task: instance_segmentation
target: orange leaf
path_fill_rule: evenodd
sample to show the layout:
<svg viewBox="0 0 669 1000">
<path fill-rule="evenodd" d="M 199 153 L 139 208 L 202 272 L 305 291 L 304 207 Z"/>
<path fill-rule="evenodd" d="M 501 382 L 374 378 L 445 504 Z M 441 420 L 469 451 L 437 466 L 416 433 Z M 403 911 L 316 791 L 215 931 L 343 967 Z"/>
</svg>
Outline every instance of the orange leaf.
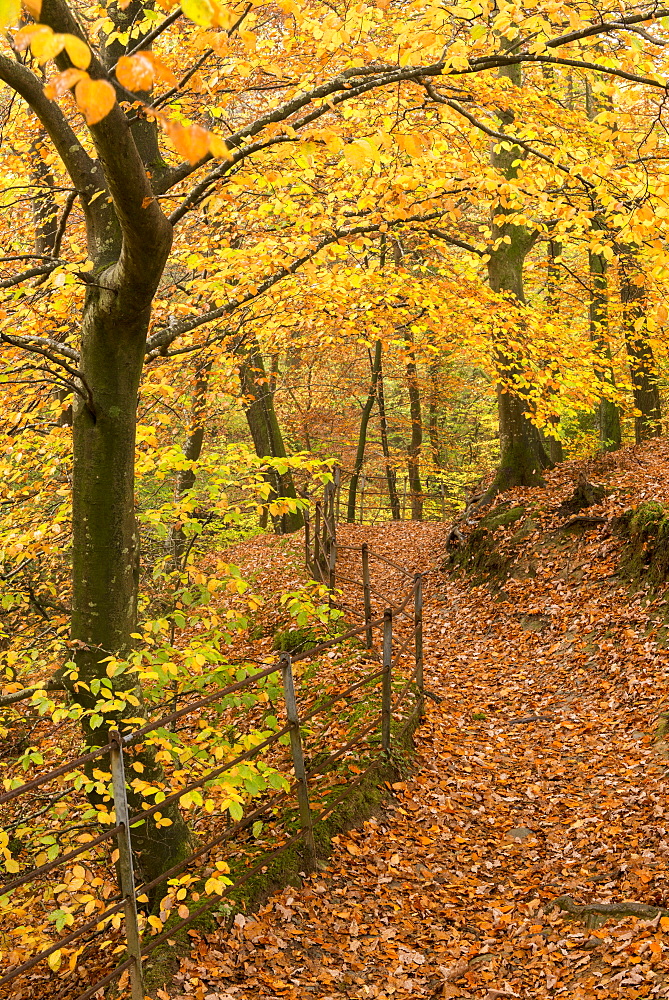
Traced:
<svg viewBox="0 0 669 1000">
<path fill-rule="evenodd" d="M 89 75 L 82 70 L 71 68 L 53 76 L 44 88 L 44 92 L 47 97 L 52 100 L 63 95 L 80 81 Z"/>
<path fill-rule="evenodd" d="M 118 61 L 116 69 L 117 78 L 121 84 L 131 90 L 137 91 L 150 90 L 155 77 L 173 85 L 177 85 L 178 81 L 173 72 L 152 53 L 147 51 L 138 53 L 130 57 L 122 56 Z"/>
<path fill-rule="evenodd" d="M 154 75 L 154 70 L 150 60 L 141 53 L 134 56 L 121 56 L 118 60 L 116 67 L 116 77 L 120 84 L 130 90 L 137 91 L 145 91 L 150 89 L 153 83 Z"/>
<path fill-rule="evenodd" d="M 18 31 L 14 37 L 13 46 L 16 51 L 25 51 L 31 44 L 31 40 L 34 35 L 42 34 L 49 37 L 54 34 L 49 26 L 38 24 L 34 24 L 25 26 Z"/>
<path fill-rule="evenodd" d="M 210 140 L 210 134 L 204 129 L 196 125 L 185 127 L 171 120 L 166 126 L 167 134 L 178 152 L 182 155 L 191 163 L 197 163 L 209 152 Z"/>
<path fill-rule="evenodd" d="M 38 22 L 41 14 L 42 0 L 23 0 L 23 5 L 27 12 Z"/>
<path fill-rule="evenodd" d="M 111 84 L 102 80 L 92 80 L 87 77 L 79 81 L 75 88 L 75 95 L 77 103 L 84 114 L 87 124 L 94 125 L 103 119 L 111 110 L 115 102 L 115 92 Z"/>
</svg>

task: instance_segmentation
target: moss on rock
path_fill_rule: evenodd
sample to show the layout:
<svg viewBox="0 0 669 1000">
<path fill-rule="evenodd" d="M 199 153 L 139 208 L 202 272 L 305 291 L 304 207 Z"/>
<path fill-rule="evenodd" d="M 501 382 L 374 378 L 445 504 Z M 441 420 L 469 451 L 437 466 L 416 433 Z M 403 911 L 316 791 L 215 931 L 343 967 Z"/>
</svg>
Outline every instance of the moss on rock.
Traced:
<svg viewBox="0 0 669 1000">
<path fill-rule="evenodd" d="M 617 520 L 615 527 L 618 532 L 627 536 L 628 540 L 621 554 L 619 565 L 619 574 L 634 583 L 644 582 L 657 588 L 669 580 L 669 510 L 656 501 L 647 501 L 626 512 Z"/>
</svg>

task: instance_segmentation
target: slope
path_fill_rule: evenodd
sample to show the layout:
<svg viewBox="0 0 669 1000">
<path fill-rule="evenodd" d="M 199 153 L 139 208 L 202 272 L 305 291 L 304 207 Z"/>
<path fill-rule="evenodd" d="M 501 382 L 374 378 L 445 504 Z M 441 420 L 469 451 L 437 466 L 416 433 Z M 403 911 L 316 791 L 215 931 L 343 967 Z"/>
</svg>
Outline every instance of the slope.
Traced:
<svg viewBox="0 0 669 1000">
<path fill-rule="evenodd" d="M 427 717 L 417 736 L 417 763 L 411 778 L 394 785 L 383 813 L 340 839 L 326 869 L 273 896 L 257 914 L 237 917 L 232 931 L 200 938 L 167 997 L 192 996 L 199 1000 L 267 998 L 465 997 L 494 999 L 507 997 L 642 998 L 669 996 L 669 962 L 666 956 L 669 896 L 665 755 L 654 734 L 666 699 L 668 657 L 663 647 L 664 597 L 620 578 L 616 573 L 626 542 L 617 517 L 639 501 L 669 501 L 669 450 L 663 441 L 597 463 L 567 463 L 549 477 L 546 488 L 519 492 L 507 500 L 526 509 L 513 523 L 501 518 L 496 546 L 505 567 L 492 578 L 431 569 L 428 576 L 425 641 L 430 698 Z M 352 538 L 391 548 L 424 569 L 445 556 L 445 531 L 434 525 L 393 524 L 349 529 Z M 593 519 L 564 529 L 572 518 L 556 511 L 582 476 L 601 483 L 609 494 L 586 514 Z"/>
</svg>

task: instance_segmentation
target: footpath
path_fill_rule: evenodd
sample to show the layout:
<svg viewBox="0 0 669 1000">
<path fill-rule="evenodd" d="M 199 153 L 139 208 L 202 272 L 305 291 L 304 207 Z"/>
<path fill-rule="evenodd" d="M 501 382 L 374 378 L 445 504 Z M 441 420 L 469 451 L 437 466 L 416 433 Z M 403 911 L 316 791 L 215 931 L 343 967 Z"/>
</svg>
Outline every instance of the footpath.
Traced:
<svg viewBox="0 0 669 1000">
<path fill-rule="evenodd" d="M 579 535 L 561 564 L 541 551 L 539 529 L 523 543 L 534 559 L 531 575 L 506 581 L 495 597 L 485 585 L 433 569 L 425 580 L 424 628 L 427 717 L 416 734 L 415 770 L 393 786 L 382 813 L 339 839 L 326 867 L 272 897 L 256 915 L 238 916 L 231 932 L 197 940 L 168 997 L 192 996 L 199 1000 L 419 998 L 640 998 L 669 997 L 669 833 L 665 749 L 654 739 L 660 713 L 666 708 L 669 661 L 640 596 L 631 595 L 614 573 L 618 541 L 597 524 Z M 367 541 L 417 571 L 434 565 L 445 548 L 444 525 L 403 523 L 340 528 L 342 542 Z M 595 512 L 605 517 L 626 505 L 631 481 L 638 498 L 666 499 L 669 463 L 664 444 L 642 457 L 625 454 L 605 472 L 617 493 Z M 547 489 L 531 499 L 547 512 L 571 491 L 579 469 L 574 462 L 551 476 Z"/>
</svg>

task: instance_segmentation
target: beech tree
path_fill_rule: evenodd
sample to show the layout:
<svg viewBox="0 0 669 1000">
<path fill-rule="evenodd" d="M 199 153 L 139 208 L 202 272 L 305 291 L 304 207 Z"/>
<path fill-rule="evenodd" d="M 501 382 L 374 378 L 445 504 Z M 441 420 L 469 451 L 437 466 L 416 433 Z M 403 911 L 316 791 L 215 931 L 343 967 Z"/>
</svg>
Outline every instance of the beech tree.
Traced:
<svg viewBox="0 0 669 1000">
<path fill-rule="evenodd" d="M 63 0 L 28 0 L 22 16 L 16 0 L 2 0 L 0 20 L 11 41 L 0 57 L 0 80 L 25 107 L 25 172 L 31 172 L 31 147 L 44 142 L 67 195 L 56 222 L 52 203 L 36 212 L 39 254 L 24 271 L 14 270 L 1 284 L 19 292 L 36 279 L 57 276 L 86 286 L 79 316 L 61 323 L 56 336 L 29 327 L 30 312 L 21 298 L 8 300 L 2 339 L 11 359 L 24 350 L 73 396 L 72 565 L 71 643 L 76 667 L 62 678 L 73 698 L 88 709 L 96 704 L 92 684 L 104 676 L 108 658 L 131 650 L 137 625 L 139 537 L 135 514 L 135 455 L 138 393 L 144 367 L 203 348 L 215 353 L 235 339 L 234 319 L 264 300 L 275 287 L 323 259 L 334 265 L 354 242 L 411 226 L 422 232 L 453 213 L 453 190 L 484 198 L 488 176 L 476 181 L 455 162 L 426 191 L 423 178 L 421 123 L 396 138 L 406 166 L 397 183 L 381 172 L 382 150 L 393 147 L 400 118 L 420 99 L 436 118 L 441 113 L 493 141 L 493 167 L 511 184 L 519 155 L 553 162 L 529 137 L 534 123 L 498 114 L 497 91 L 488 96 L 491 74 L 500 71 L 518 84 L 521 65 L 580 68 L 664 94 L 659 73 L 624 42 L 615 60 L 601 58 L 590 43 L 599 36 L 622 37 L 669 14 L 669 9 L 643 4 L 594 13 L 590 22 L 573 3 L 556 3 L 549 14 L 476 2 L 466 8 L 397 10 L 387 3 L 335 13 L 328 4 L 221 5 L 213 0 L 189 0 L 160 19 L 150 3 L 117 4 L 86 34 L 89 14 Z M 514 388 L 515 360 L 501 340 L 495 347 L 504 373 L 500 400 L 502 453 L 498 486 L 530 483 L 541 465 L 539 435 L 527 420 L 526 401 Z M 496 194 L 489 270 L 492 289 L 523 302 L 522 261 L 536 238 Z M 282 449 L 261 352 L 243 336 L 237 343 L 249 422 L 257 450 L 280 459 Z M 171 254 L 194 261 L 183 296 L 156 309 L 155 298 Z M 152 871 L 163 870 L 182 850 L 189 834 L 175 813 L 168 838 L 163 831 Z M 280 473 L 272 488 L 288 497 L 282 516 L 297 523 L 300 507 Z M 83 733 L 89 746 L 101 745 L 114 716 L 94 729 L 86 715 Z M 226 237 L 229 218 L 254 236 L 241 250 Z M 242 199 L 238 176 L 256 169 L 257 189 Z M 283 174 L 279 152 L 284 148 L 303 158 Z M 206 62 L 216 66 L 207 85 L 192 91 Z M 142 714 L 140 688 L 122 716 Z M 234 88 L 234 102 L 226 105 L 226 72 Z M 53 62 L 56 70 L 45 87 L 42 68 Z M 225 137 L 211 129 L 220 118 L 229 126 Z M 416 471 L 419 441 L 414 435 L 411 468 Z M 12 267 L 34 255 L 17 252 Z M 420 416 L 412 399 L 415 428 Z"/>
</svg>

